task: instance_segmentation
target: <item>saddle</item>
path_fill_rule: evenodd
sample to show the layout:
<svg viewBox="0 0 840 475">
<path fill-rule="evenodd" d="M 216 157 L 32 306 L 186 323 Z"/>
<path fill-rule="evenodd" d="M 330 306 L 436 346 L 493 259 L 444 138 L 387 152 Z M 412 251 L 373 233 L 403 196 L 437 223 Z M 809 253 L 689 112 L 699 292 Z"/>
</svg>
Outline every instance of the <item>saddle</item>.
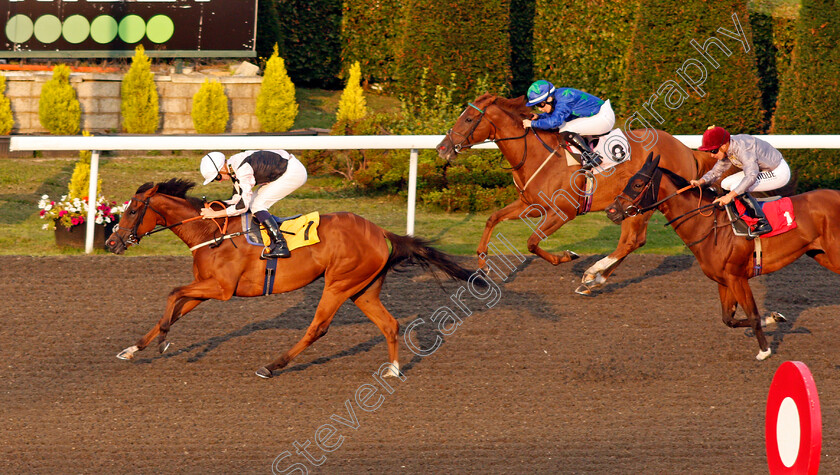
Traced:
<svg viewBox="0 0 840 475">
<path fill-rule="evenodd" d="M 588 142 L 594 153 L 598 155 L 599 164 L 591 169 L 594 174 L 601 173 L 614 167 L 619 164 L 629 160 L 631 152 L 629 142 L 626 138 L 621 128 L 617 128 L 607 133 L 595 136 L 588 136 L 583 138 Z M 566 153 L 566 161 L 568 166 L 578 166 L 582 164 L 580 151 L 573 144 L 569 144 L 561 134 L 561 138 L 564 142 L 564 149 Z"/>
<path fill-rule="evenodd" d="M 305 215 L 299 214 L 287 217 L 281 217 L 273 216 L 280 230 L 285 236 L 290 251 L 298 248 L 320 243 L 317 229 L 320 223 L 320 214 L 316 211 Z M 254 217 L 250 211 L 242 215 L 242 228 L 248 244 L 260 246 L 269 246 L 271 241 L 267 233 L 261 226 L 258 220 Z"/>
<path fill-rule="evenodd" d="M 797 227 L 792 202 L 789 197 L 781 198 L 777 196 L 766 198 L 757 198 L 768 221 L 772 228 L 771 232 L 759 237 L 766 238 L 782 234 Z M 726 207 L 727 214 L 731 222 L 732 228 L 735 235 L 750 238 L 757 237 L 750 234 L 750 229 L 758 220 L 745 214 L 745 209 L 737 198 L 730 203 Z"/>
</svg>

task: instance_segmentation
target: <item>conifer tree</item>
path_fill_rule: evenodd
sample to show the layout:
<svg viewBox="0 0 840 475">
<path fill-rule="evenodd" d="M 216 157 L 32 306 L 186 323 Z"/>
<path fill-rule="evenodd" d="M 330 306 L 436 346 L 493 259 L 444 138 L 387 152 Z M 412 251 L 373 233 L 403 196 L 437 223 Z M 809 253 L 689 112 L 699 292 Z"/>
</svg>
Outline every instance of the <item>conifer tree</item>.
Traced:
<svg viewBox="0 0 840 475">
<path fill-rule="evenodd" d="M 128 133 L 147 134 L 152 134 L 158 129 L 159 121 L 159 102 L 154 80 L 154 75 L 151 71 L 151 61 L 145 53 L 142 45 L 137 45 L 130 69 L 123 79 L 121 86 L 121 110 L 123 130 Z"/>
<path fill-rule="evenodd" d="M 361 69 L 360 64 L 357 60 L 350 69 L 347 84 L 341 96 L 338 107 L 337 116 L 337 121 L 356 121 L 362 118 L 367 114 L 366 103 L 360 83 L 361 79 Z"/>
<path fill-rule="evenodd" d="M 77 133 L 80 127 L 81 115 L 81 108 L 75 91 L 69 82 L 70 68 L 64 64 L 53 67 L 53 77 L 45 83 L 41 90 L 39 102 L 39 117 L 41 125 L 51 133 L 57 135 L 73 135 Z"/>
<path fill-rule="evenodd" d="M 224 92 L 224 88 L 219 81 L 211 81 L 206 78 L 199 90 L 193 97 L 191 114 L 194 127 L 197 133 L 204 134 L 219 134 L 225 131 L 229 117 L 228 99 Z"/>
<path fill-rule="evenodd" d="M 5 96 L 6 82 L 5 76 L 0 73 L 0 135 L 8 135 L 14 126 L 14 122 L 9 99 Z"/>
<path fill-rule="evenodd" d="M 279 56 L 277 44 L 275 44 L 273 53 L 267 62 L 262 84 L 257 99 L 256 113 L 262 132 L 283 132 L 289 130 L 293 125 L 298 112 L 298 105 L 295 100 L 295 87 L 286 71 L 284 59 Z"/>
</svg>

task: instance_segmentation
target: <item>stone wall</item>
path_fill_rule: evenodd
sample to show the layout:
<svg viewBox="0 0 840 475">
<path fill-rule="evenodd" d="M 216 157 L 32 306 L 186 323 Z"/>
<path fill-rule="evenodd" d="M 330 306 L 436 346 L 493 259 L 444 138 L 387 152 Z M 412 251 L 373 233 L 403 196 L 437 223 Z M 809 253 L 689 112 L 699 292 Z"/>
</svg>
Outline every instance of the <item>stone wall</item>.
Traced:
<svg viewBox="0 0 840 475">
<path fill-rule="evenodd" d="M 221 81 L 229 101 L 230 117 L 226 133 L 246 133 L 259 132 L 259 123 L 256 116 L 256 98 L 261 85 L 262 76 L 220 76 L 192 73 L 187 74 L 156 75 L 155 79 L 159 100 L 161 121 L 158 134 L 186 134 L 195 133 L 190 113 L 192 108 L 192 98 L 206 78 Z M 92 132 L 107 133 L 121 133 L 120 98 L 121 74 L 91 73 L 71 73 L 70 82 L 76 91 L 82 110 L 82 129 Z M 15 123 L 12 134 L 41 134 L 48 133 L 40 124 L 38 113 L 39 96 L 44 83 L 52 77 L 52 72 L 4 72 L 7 87 L 5 94 L 10 100 Z"/>
</svg>

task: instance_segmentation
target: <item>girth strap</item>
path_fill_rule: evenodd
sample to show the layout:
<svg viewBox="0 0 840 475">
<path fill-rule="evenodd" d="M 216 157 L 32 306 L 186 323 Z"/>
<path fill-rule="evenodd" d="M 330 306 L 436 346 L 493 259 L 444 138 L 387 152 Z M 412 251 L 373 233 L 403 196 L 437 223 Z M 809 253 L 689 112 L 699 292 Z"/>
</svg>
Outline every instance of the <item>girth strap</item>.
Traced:
<svg viewBox="0 0 840 475">
<path fill-rule="evenodd" d="M 754 240 L 754 276 L 759 276 L 762 271 L 762 246 L 760 237 L 756 237 Z"/>
<path fill-rule="evenodd" d="M 271 294 L 273 289 L 274 281 L 276 276 L 277 258 L 271 258 L 267 260 L 265 273 L 264 288 L 263 295 L 266 296 Z"/>
</svg>

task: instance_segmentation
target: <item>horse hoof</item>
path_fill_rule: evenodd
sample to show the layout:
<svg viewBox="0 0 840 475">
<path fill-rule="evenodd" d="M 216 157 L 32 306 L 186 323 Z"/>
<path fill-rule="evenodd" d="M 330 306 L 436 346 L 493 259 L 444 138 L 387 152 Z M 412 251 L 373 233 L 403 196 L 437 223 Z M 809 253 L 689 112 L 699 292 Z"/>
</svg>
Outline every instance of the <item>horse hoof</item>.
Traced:
<svg viewBox="0 0 840 475">
<path fill-rule="evenodd" d="M 577 294 L 585 296 L 591 296 L 591 289 L 587 286 L 583 284 L 581 284 L 575 291 Z"/>
<path fill-rule="evenodd" d="M 575 260 L 581 257 L 579 255 L 573 251 L 569 250 L 564 251 L 569 259 L 570 260 Z"/>
<path fill-rule="evenodd" d="M 788 321 L 786 317 L 781 314 L 777 312 L 771 312 L 771 317 L 775 323 L 787 323 Z"/>
<path fill-rule="evenodd" d="M 134 358 L 134 353 L 139 350 L 137 346 L 133 346 L 123 350 L 115 356 L 119 359 L 126 360 L 130 360 Z"/>
<path fill-rule="evenodd" d="M 257 370 L 255 374 L 261 378 L 266 379 L 270 379 L 273 375 L 271 371 L 264 367 L 263 367 L 258 370 Z"/>
<path fill-rule="evenodd" d="M 170 346 L 170 342 L 166 341 L 164 341 L 159 344 L 159 353 L 162 354 L 166 352 Z"/>
<path fill-rule="evenodd" d="M 762 361 L 766 359 L 771 356 L 771 349 L 767 348 L 769 349 L 760 351 L 759 352 L 756 356 L 757 361 Z"/>
</svg>

